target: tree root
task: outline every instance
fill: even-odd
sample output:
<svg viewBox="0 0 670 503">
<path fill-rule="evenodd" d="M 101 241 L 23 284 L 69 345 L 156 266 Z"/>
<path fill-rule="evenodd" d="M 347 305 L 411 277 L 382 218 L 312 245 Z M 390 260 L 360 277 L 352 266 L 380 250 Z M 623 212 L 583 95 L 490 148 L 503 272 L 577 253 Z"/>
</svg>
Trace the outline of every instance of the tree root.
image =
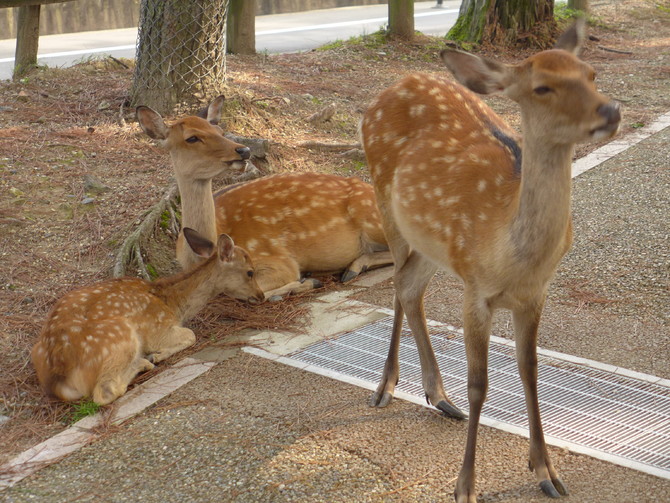
<svg viewBox="0 0 670 503">
<path fill-rule="evenodd" d="M 159 201 L 149 209 L 139 226 L 127 237 L 117 253 L 113 269 L 113 277 L 120 277 L 128 275 L 129 269 L 134 265 L 142 278 L 149 280 L 153 279 L 142 256 L 141 243 L 144 238 L 153 234 L 165 210 L 169 213 L 170 217 L 167 223 L 168 229 L 176 236 L 179 232 L 179 223 L 176 214 L 178 189 L 176 184 L 170 187 Z"/>
</svg>

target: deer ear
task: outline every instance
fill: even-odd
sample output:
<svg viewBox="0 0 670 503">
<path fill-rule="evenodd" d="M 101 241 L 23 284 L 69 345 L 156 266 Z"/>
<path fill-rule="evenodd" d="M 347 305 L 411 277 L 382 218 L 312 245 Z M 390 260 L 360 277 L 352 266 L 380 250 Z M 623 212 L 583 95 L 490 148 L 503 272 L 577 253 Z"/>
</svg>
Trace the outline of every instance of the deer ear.
<svg viewBox="0 0 670 503">
<path fill-rule="evenodd" d="M 221 234 L 218 238 L 217 246 L 218 250 L 219 259 L 225 262 L 231 261 L 234 257 L 234 250 L 235 246 L 232 238 L 226 234 Z"/>
<path fill-rule="evenodd" d="M 575 55 L 579 53 L 586 36 L 586 23 L 585 18 L 581 17 L 576 19 L 574 23 L 559 37 L 554 47 L 557 49 L 562 49 Z"/>
<path fill-rule="evenodd" d="M 165 140 L 169 134 L 169 130 L 162 118 L 157 112 L 150 108 L 145 106 L 138 106 L 136 109 L 136 117 L 140 126 L 149 137 L 159 140 Z"/>
<path fill-rule="evenodd" d="M 220 122 L 222 112 L 223 104 L 225 100 L 225 96 L 221 95 L 212 101 L 207 109 L 206 120 L 212 124 L 216 125 Z"/>
<path fill-rule="evenodd" d="M 473 91 L 482 94 L 488 94 L 503 91 L 507 85 L 506 82 L 509 71 L 509 66 L 501 63 L 458 50 L 450 49 L 445 49 L 440 54 L 440 56 L 450 71 L 459 82 Z"/>
<path fill-rule="evenodd" d="M 185 227 L 182 231 L 185 238 L 191 248 L 197 255 L 208 259 L 214 252 L 214 244 L 206 238 L 193 229 Z"/>
</svg>

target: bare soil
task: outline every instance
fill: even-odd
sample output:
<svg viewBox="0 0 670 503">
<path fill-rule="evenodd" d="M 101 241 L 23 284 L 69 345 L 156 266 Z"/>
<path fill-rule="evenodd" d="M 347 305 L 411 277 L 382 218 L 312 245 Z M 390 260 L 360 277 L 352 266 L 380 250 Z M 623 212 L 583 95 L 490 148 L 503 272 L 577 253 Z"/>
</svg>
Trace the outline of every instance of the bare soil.
<svg viewBox="0 0 670 503">
<path fill-rule="evenodd" d="M 109 277 L 118 246 L 174 181 L 168 157 L 139 131 L 131 110 L 124 109 L 132 77 L 132 70 L 112 60 L 90 61 L 68 69 L 45 69 L 19 82 L 0 82 L 0 338 L 0 414 L 10 418 L 0 426 L 0 462 L 64 428 L 74 407 L 48 401 L 41 393 L 28 357 L 48 310 L 65 291 Z M 223 127 L 238 135 L 271 139 L 268 172 L 299 171 L 324 171 L 367 179 L 365 163 L 334 153 L 301 147 L 303 141 L 357 143 L 357 124 L 366 105 L 376 94 L 403 75 L 417 71 L 446 73 L 436 54 L 444 45 L 443 39 L 419 36 L 412 42 L 386 42 L 372 34 L 355 42 L 337 43 L 328 48 L 301 54 L 242 56 L 229 56 Z M 600 90 L 624 104 L 623 134 L 647 124 L 670 109 L 670 15 L 666 4 L 651 0 L 592 1 L 593 18 L 583 58 L 596 68 Z M 208 311 L 193 322 L 201 345 L 226 336 L 219 326 L 223 323 L 233 330 L 249 325 L 289 325 L 300 316 L 299 299 L 277 306 L 265 306 L 262 314 L 239 304 L 225 304 L 226 313 Z M 577 304 L 580 309 L 608 306 L 576 283 L 561 288 L 562 302 Z M 520 121 L 514 104 L 493 96 L 486 101 L 517 129 Z M 484 47 L 481 52 L 509 63 L 530 53 L 522 49 L 500 51 Z M 330 121 L 313 126 L 304 119 L 333 102 L 337 111 Z M 87 186 L 86 178 L 95 177 L 105 188 Z M 598 145 L 580 147 L 576 156 L 584 155 Z M 169 245 L 173 237 L 158 228 Z M 452 285 L 438 282 L 437 291 Z"/>
</svg>

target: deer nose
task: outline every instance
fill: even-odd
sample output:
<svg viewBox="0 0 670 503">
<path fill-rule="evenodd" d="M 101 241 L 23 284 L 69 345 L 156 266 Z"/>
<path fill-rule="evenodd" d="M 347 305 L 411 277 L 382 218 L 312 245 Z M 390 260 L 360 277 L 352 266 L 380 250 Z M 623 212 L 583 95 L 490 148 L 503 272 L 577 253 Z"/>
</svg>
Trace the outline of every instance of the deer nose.
<svg viewBox="0 0 670 503">
<path fill-rule="evenodd" d="M 242 160 L 245 160 L 250 158 L 250 149 L 247 147 L 240 147 L 235 149 L 235 150 L 240 156 Z"/>
<path fill-rule="evenodd" d="M 611 101 L 610 103 L 598 106 L 597 113 L 607 120 L 607 124 L 610 125 L 618 124 L 621 120 L 620 105 L 617 101 Z"/>
</svg>

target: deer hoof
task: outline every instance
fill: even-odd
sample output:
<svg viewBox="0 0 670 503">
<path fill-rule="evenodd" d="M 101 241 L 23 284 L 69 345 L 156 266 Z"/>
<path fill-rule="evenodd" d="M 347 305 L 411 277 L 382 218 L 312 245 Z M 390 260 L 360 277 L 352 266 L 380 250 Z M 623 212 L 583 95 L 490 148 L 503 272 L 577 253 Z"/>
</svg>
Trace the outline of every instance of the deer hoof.
<svg viewBox="0 0 670 503">
<path fill-rule="evenodd" d="M 355 272 L 351 270 L 345 270 L 341 277 L 341 283 L 345 283 L 352 280 L 358 276 L 358 273 Z"/>
<path fill-rule="evenodd" d="M 542 491 L 548 496 L 552 498 L 561 498 L 561 493 L 557 489 L 552 481 L 548 480 L 542 480 L 539 485 Z M 561 487 L 565 492 L 565 488 L 562 483 L 559 479 L 556 480 L 559 481 Z"/>
<path fill-rule="evenodd" d="M 314 278 L 307 278 L 309 279 L 304 279 L 303 282 L 312 284 L 312 289 L 322 288 L 323 287 L 323 283 L 319 280 Z"/>
<path fill-rule="evenodd" d="M 391 402 L 393 398 L 392 394 L 388 392 L 384 392 L 381 396 L 379 393 L 375 392 L 370 398 L 368 403 L 372 407 L 377 407 L 382 408 L 387 406 Z"/>
<path fill-rule="evenodd" d="M 466 414 L 454 405 L 442 399 L 435 407 L 440 410 L 444 415 L 458 419 L 464 420 L 468 418 L 467 414 Z"/>
</svg>

